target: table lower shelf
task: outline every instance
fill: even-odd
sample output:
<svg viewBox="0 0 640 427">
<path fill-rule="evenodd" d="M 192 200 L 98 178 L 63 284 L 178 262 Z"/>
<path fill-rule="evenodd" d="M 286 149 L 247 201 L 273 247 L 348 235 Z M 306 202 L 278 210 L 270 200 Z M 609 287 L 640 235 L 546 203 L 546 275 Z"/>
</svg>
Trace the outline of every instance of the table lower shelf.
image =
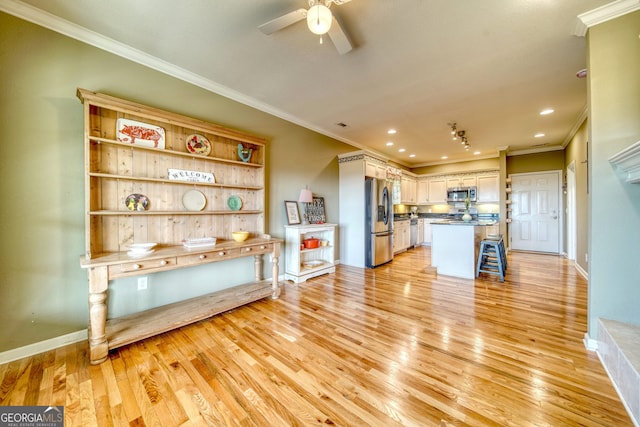
<svg viewBox="0 0 640 427">
<path fill-rule="evenodd" d="M 297 284 L 304 282 L 309 279 L 315 277 L 326 274 L 334 273 L 336 269 L 335 264 L 330 263 L 326 263 L 318 267 L 312 268 L 301 268 L 299 272 L 285 272 L 285 280 L 290 280 Z"/>
<path fill-rule="evenodd" d="M 113 349 L 208 318 L 221 313 L 258 300 L 273 295 L 272 280 L 264 280 L 264 281 L 241 285 L 201 296 L 121 317 L 107 320 L 106 329 L 108 348 Z"/>
</svg>

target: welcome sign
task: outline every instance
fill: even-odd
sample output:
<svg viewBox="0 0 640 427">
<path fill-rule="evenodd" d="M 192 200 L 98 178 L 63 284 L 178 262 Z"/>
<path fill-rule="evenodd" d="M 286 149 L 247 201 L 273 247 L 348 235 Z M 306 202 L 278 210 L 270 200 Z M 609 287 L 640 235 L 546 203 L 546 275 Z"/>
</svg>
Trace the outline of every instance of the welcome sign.
<svg viewBox="0 0 640 427">
<path fill-rule="evenodd" d="M 168 180 L 174 180 L 190 182 L 207 183 L 215 183 L 215 178 L 213 173 L 176 169 L 168 168 Z"/>
</svg>

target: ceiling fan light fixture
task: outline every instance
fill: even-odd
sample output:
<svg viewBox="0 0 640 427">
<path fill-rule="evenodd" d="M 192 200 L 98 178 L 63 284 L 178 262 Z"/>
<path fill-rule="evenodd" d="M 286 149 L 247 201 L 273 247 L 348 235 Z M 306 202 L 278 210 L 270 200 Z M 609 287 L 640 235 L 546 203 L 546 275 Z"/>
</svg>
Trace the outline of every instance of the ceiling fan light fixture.
<svg viewBox="0 0 640 427">
<path fill-rule="evenodd" d="M 327 6 L 320 4 L 315 4 L 314 6 L 310 7 L 307 13 L 307 21 L 308 27 L 311 32 L 315 34 L 320 35 L 326 34 L 329 30 L 331 26 L 332 20 L 332 14 L 330 10 Z"/>
</svg>

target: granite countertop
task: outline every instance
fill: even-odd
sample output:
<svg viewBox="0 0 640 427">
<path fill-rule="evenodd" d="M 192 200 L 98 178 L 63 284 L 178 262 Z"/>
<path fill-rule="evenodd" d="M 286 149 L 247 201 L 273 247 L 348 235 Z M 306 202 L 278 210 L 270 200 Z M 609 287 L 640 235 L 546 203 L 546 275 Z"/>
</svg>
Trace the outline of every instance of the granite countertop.
<svg viewBox="0 0 640 427">
<path fill-rule="evenodd" d="M 473 226 L 491 226 L 497 224 L 497 221 L 491 220 L 492 221 L 480 220 L 473 220 L 466 222 L 462 220 L 454 219 L 442 219 L 444 220 L 437 221 L 430 223 L 433 225 L 450 225 Z"/>
<path fill-rule="evenodd" d="M 476 214 L 472 214 L 472 221 L 468 222 L 464 222 L 461 218 L 462 214 L 444 213 L 418 213 L 418 219 L 426 219 L 437 220 L 430 223 L 435 224 L 469 225 L 479 225 L 484 226 L 497 224 L 499 220 L 499 214 L 486 213 Z M 394 222 L 409 220 L 411 219 L 409 214 L 394 214 Z"/>
</svg>

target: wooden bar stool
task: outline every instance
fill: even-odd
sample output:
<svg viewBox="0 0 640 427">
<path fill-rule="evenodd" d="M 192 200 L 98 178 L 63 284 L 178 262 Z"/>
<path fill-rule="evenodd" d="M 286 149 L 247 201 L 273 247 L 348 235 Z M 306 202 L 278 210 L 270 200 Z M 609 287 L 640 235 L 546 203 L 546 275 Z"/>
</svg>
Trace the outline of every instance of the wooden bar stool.
<svg viewBox="0 0 640 427">
<path fill-rule="evenodd" d="M 504 282 L 504 278 L 506 273 L 507 264 L 506 257 L 506 249 L 505 251 L 502 235 L 496 235 L 490 236 L 481 241 L 480 251 L 478 257 L 476 269 L 476 277 L 479 277 L 480 272 L 491 274 L 499 275 L 501 282 Z"/>
</svg>

